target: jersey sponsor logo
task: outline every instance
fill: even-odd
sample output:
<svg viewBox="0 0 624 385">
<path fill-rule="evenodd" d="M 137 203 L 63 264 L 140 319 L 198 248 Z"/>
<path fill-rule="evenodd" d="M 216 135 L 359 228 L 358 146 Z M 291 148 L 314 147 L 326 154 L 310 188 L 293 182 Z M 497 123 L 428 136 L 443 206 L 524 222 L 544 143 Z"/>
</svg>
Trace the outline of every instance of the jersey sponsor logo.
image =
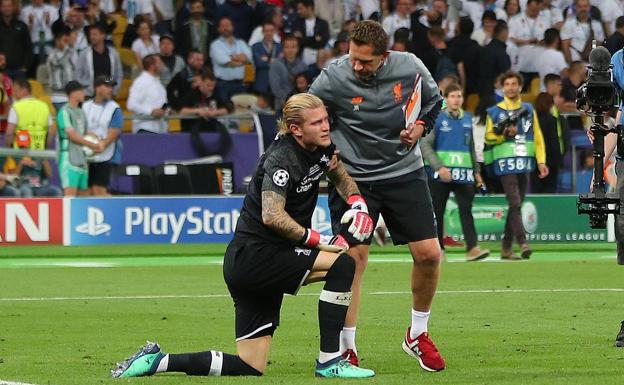
<svg viewBox="0 0 624 385">
<path fill-rule="evenodd" d="M 402 84 L 399 82 L 395 84 L 393 88 L 393 94 L 395 103 L 400 103 L 403 101 L 402 88 Z"/>
<path fill-rule="evenodd" d="M 353 106 L 353 110 L 355 111 L 359 111 L 360 110 L 359 106 L 363 101 L 363 97 L 361 96 L 356 96 L 351 99 L 351 102 Z"/>
<path fill-rule="evenodd" d="M 302 254 L 306 256 L 308 256 L 310 255 L 312 250 L 310 249 L 298 247 L 295 247 L 294 251 L 296 252 L 299 257 Z"/>
<path fill-rule="evenodd" d="M 326 155 L 324 153 L 320 159 L 320 162 L 327 164 L 329 164 L 331 159 Z"/>
<path fill-rule="evenodd" d="M 288 183 L 289 178 L 289 174 L 286 170 L 280 169 L 276 171 L 275 171 L 272 177 L 274 184 L 278 186 L 283 187 Z"/>
</svg>

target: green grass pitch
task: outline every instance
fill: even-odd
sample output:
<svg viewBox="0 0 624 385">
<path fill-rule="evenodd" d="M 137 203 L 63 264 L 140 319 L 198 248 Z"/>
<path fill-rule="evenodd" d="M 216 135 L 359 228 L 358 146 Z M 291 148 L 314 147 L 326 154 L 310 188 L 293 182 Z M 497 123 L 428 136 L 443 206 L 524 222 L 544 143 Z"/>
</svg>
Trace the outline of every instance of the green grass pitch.
<svg viewBox="0 0 624 385">
<path fill-rule="evenodd" d="M 0 252 L 0 384 L 10 381 L 41 385 L 152 384 L 156 385 L 217 384 L 306 384 L 336 381 L 313 378 L 314 361 L 318 352 L 317 296 L 322 284 L 307 286 L 298 297 L 286 297 L 283 305 L 281 327 L 277 330 L 266 375 L 261 378 L 200 378 L 168 373 L 149 378 L 111 380 L 109 371 L 115 363 L 133 353 L 147 339 L 159 342 L 165 352 L 186 352 L 216 349 L 234 353 L 233 306 L 224 283 L 219 262 L 225 245 L 56 247 L 1 247 Z M 534 258 L 525 262 L 460 263 L 464 254 L 458 249 L 451 250 L 442 268 L 442 275 L 431 318 L 430 332 L 447 361 L 447 369 L 439 373 L 426 373 L 400 347 L 410 313 L 409 275 L 411 260 L 404 247 L 373 248 L 364 284 L 363 302 L 358 329 L 358 343 L 362 365 L 377 370 L 376 378 L 360 381 L 377 384 L 624 384 L 624 349 L 613 348 L 613 341 L 624 315 L 624 267 L 618 267 L 614 259 L 614 244 L 534 245 Z"/>
</svg>

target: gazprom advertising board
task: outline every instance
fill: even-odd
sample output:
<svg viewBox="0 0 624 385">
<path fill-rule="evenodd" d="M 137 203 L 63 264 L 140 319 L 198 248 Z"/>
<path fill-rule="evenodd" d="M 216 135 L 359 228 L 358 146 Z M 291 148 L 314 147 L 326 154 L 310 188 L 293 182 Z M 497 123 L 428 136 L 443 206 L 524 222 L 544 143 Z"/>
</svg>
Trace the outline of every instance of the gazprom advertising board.
<svg viewBox="0 0 624 385">
<path fill-rule="evenodd" d="M 243 197 L 199 197 L 147 198 L 143 197 L 129 198 L 88 198 L 71 200 L 71 230 L 69 245 L 140 243 L 210 243 L 229 242 L 233 235 L 243 202 Z M 330 220 L 326 197 L 322 197 L 313 219 L 313 227 L 329 234 L 331 230 Z"/>
</svg>

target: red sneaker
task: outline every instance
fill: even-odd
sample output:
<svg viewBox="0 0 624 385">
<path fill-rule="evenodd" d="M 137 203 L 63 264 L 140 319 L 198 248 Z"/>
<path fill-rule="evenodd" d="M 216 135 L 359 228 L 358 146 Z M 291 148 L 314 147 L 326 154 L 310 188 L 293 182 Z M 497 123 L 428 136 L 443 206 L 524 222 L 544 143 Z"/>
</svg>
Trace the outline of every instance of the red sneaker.
<svg viewBox="0 0 624 385">
<path fill-rule="evenodd" d="M 444 246 L 453 247 L 463 247 L 464 245 L 464 243 L 455 240 L 451 237 L 449 236 L 444 236 L 443 241 Z"/>
<path fill-rule="evenodd" d="M 347 349 L 342 355 L 343 359 L 348 361 L 350 364 L 354 366 L 359 367 L 359 360 L 355 351 L 351 349 Z"/>
<path fill-rule="evenodd" d="M 402 345 L 404 351 L 409 355 L 417 359 L 421 367 L 426 371 L 435 372 L 443 370 L 445 367 L 445 362 L 432 340 L 429 337 L 428 333 L 425 332 L 419 335 L 416 339 L 412 340 L 410 334 L 410 327 L 408 327 L 404 341 Z"/>
</svg>

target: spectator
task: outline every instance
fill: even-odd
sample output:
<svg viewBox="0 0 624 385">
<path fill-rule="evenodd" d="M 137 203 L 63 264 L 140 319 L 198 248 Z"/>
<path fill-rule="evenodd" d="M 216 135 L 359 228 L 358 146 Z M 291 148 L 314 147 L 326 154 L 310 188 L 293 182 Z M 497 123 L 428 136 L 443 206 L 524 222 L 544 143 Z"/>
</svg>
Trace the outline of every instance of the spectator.
<svg viewBox="0 0 624 385">
<path fill-rule="evenodd" d="M 0 12 L 2 19 L 0 22 L 0 51 L 4 52 L 7 60 L 6 69 L 9 76 L 12 78 L 26 77 L 26 73 L 32 62 L 32 43 L 29 31 L 27 25 L 15 17 L 15 7 L 12 0 L 0 0 Z"/>
<path fill-rule="evenodd" d="M 44 63 L 47 55 L 52 48 L 53 44 L 53 36 L 51 27 L 58 17 L 58 11 L 49 4 L 45 4 L 43 0 L 32 0 L 31 4 L 22 8 L 20 15 L 21 20 L 28 25 L 30 31 L 31 41 L 33 44 L 33 52 L 37 60 L 34 60 L 35 63 Z"/>
<path fill-rule="evenodd" d="M 277 43 L 281 43 L 282 39 L 283 17 L 281 8 L 274 7 L 269 10 L 266 16 L 263 24 L 259 26 L 254 29 L 248 43 L 250 47 L 257 43 L 262 41 L 264 36 L 263 31 L 263 27 L 265 23 L 271 22 L 274 27 L 274 33 L 273 40 Z"/>
<path fill-rule="evenodd" d="M 563 157 L 565 153 L 564 138 L 567 134 L 567 127 L 564 120 L 559 117 L 552 116 L 552 108 L 555 107 L 553 97 L 547 93 L 540 93 L 537 97 L 535 104 L 535 110 L 544 139 L 546 156 L 546 164 L 549 170 L 549 175 L 543 178 L 539 178 L 538 172 L 534 171 L 532 175 L 532 189 L 533 193 L 557 193 L 558 174 L 560 169 L 563 164 Z"/>
<path fill-rule="evenodd" d="M 599 21 L 590 19 L 590 5 L 589 0 L 575 0 L 576 13 L 576 17 L 568 18 L 565 22 L 561 30 L 562 50 L 567 62 L 570 63 L 574 61 L 583 60 L 587 62 L 593 39 L 601 43 L 605 38 L 602 25 Z"/>
<path fill-rule="evenodd" d="M 12 103 L 13 93 L 12 80 L 6 72 L 6 56 L 4 52 L 0 52 L 0 114 L 3 115 L 7 114 Z M 7 121 L 3 119 L 0 122 L 0 133 L 6 131 Z"/>
<path fill-rule="evenodd" d="M 557 105 L 560 111 L 565 113 L 569 112 L 573 114 L 567 117 L 567 121 L 568 125 L 571 130 L 581 130 L 585 128 L 576 108 L 576 94 L 578 88 L 586 78 L 586 68 L 584 63 L 580 61 L 576 61 L 571 64 L 568 70 L 568 76 L 562 80 L 561 96 L 561 100 Z"/>
<path fill-rule="evenodd" d="M 181 7 L 179 7 L 176 13 L 173 23 L 173 30 L 176 35 L 181 27 L 182 26 L 187 23 L 190 17 L 191 10 L 190 7 L 190 0 L 185 1 Z M 203 16 L 208 22 L 214 25 L 218 5 L 216 0 L 203 0 L 203 7 L 204 11 Z M 218 2 L 222 2 L 221 0 Z"/>
<path fill-rule="evenodd" d="M 326 20 L 320 18 L 315 16 L 314 5 L 313 0 L 297 0 L 296 5 L 299 18 L 295 22 L 293 29 L 293 35 L 301 39 L 301 48 L 303 48 L 302 58 L 306 65 L 312 64 L 316 61 L 317 51 L 326 47 L 329 40 L 329 26 Z"/>
<path fill-rule="evenodd" d="M 535 65 L 540 78 L 540 84 L 543 84 L 545 76 L 548 74 L 560 74 L 568 67 L 562 52 L 558 50 L 561 42 L 559 32 L 556 28 L 551 28 L 545 31 L 543 43 L 544 47 L 535 52 L 537 53 L 532 59 Z"/>
<path fill-rule="evenodd" d="M 79 7 L 79 5 L 75 4 L 67 10 L 67 13 L 65 19 L 65 23 L 69 26 L 72 31 L 70 38 L 71 44 L 74 48 L 76 55 L 80 55 L 83 52 L 89 49 L 89 42 L 86 35 L 87 24 L 85 18 L 85 10 Z"/>
<path fill-rule="evenodd" d="M 348 54 L 349 50 L 349 32 L 343 31 L 338 34 L 332 50 L 332 58 L 338 58 Z"/>
<path fill-rule="evenodd" d="M 601 0 L 596 2 L 595 1 L 595 5 L 600 11 L 600 15 L 601 17 L 599 21 L 601 21 L 604 29 L 605 36 L 612 34 L 615 30 L 615 24 L 618 17 L 624 13 L 624 8 L 620 0 Z"/>
<path fill-rule="evenodd" d="M 55 197 L 62 196 L 62 191 L 56 186 L 49 183 L 52 176 L 52 167 L 47 159 L 35 159 L 28 157 L 24 157 L 16 159 L 17 163 L 15 174 L 19 175 L 20 183 L 19 189 L 21 197 L 28 198 L 35 196 L 40 197 Z"/>
<path fill-rule="evenodd" d="M 206 59 L 209 54 L 209 48 L 212 41 L 216 38 L 217 34 L 215 30 L 214 24 L 205 17 L 204 5 L 202 0 L 192 0 L 190 3 L 190 17 L 188 21 L 182 25 L 178 27 L 175 34 L 177 51 L 181 56 L 186 57 L 191 50 L 200 51 Z"/>
<path fill-rule="evenodd" d="M 480 47 L 477 42 L 470 38 L 474 29 L 474 25 L 471 19 L 467 17 L 462 17 L 457 25 L 458 31 L 457 36 L 450 41 L 448 53 L 452 61 L 456 64 L 461 83 L 465 89 L 465 95 L 477 92 L 477 84 L 479 76 L 479 59 Z"/>
<path fill-rule="evenodd" d="M 534 63 L 532 51 L 535 46 L 542 38 L 545 32 L 550 26 L 550 20 L 546 15 L 540 14 L 540 10 L 541 0 L 528 0 L 526 4 L 526 11 L 513 17 L 508 21 L 509 31 L 509 38 L 518 48 L 518 54 L 520 58 L 520 63 L 523 63 L 525 58 Z M 520 65 L 519 70 L 523 72 L 531 72 L 526 70 Z"/>
<path fill-rule="evenodd" d="M 255 78 L 253 86 L 253 91 L 258 92 L 266 93 L 270 92 L 269 79 L 269 68 L 271 63 L 272 63 L 280 57 L 282 53 L 282 45 L 274 40 L 275 32 L 275 27 L 272 22 L 265 22 L 262 27 L 263 35 L 263 41 L 256 43 L 251 47 L 255 69 Z"/>
<path fill-rule="evenodd" d="M 289 94 L 292 92 L 295 86 L 294 81 L 296 74 L 306 71 L 307 67 L 298 55 L 299 49 L 298 39 L 292 35 L 284 39 L 284 47 L 283 49 L 284 57 L 272 63 L 269 70 L 269 79 L 272 92 L 275 97 L 275 110 L 280 111 Z"/>
<path fill-rule="evenodd" d="M 494 29 L 496 25 L 497 20 L 495 12 L 491 10 L 486 10 L 483 14 L 481 21 L 482 25 L 480 29 L 475 30 L 471 36 L 471 38 L 479 43 L 480 46 L 485 46 L 492 40 L 493 36 Z"/>
<path fill-rule="evenodd" d="M 7 175 L 1 172 L 0 173 L 0 197 L 18 197 L 19 195 L 19 190 L 18 190 L 10 184 L 9 183 L 13 178 L 13 176 Z"/>
<path fill-rule="evenodd" d="M 383 19 L 382 25 L 384 29 L 387 33 L 390 38 L 389 47 L 394 43 L 393 39 L 394 33 L 397 29 L 402 28 L 406 28 L 411 29 L 412 24 L 410 14 L 412 10 L 413 4 L 413 0 L 397 0 L 395 10 L 391 15 Z"/>
<path fill-rule="evenodd" d="M 65 196 L 89 195 L 88 182 L 88 163 L 82 146 L 90 147 L 95 153 L 102 151 L 102 144 L 89 142 L 84 137 L 87 132 L 87 120 L 80 105 L 85 99 L 84 87 L 78 81 L 71 81 L 66 84 L 64 93 L 67 95 L 68 101 L 59 111 L 57 115 L 57 121 L 59 141 L 58 165 L 61 184 Z"/>
<path fill-rule="evenodd" d="M 123 47 L 130 48 L 132 44 L 137 37 L 137 30 L 138 22 L 144 19 L 148 20 L 152 23 L 156 22 L 156 17 L 154 12 L 154 8 L 152 0 L 124 0 L 122 3 L 122 9 L 126 12 L 128 24 L 124 33 L 122 44 Z"/>
<path fill-rule="evenodd" d="M 161 83 L 166 87 L 177 74 L 184 69 L 185 65 L 184 60 L 178 55 L 174 53 L 175 46 L 173 37 L 170 35 L 165 34 L 165 35 L 160 36 L 159 43 L 160 56 L 164 66 L 160 74 Z"/>
<path fill-rule="evenodd" d="M 89 34 L 90 48 L 82 52 L 78 58 L 77 73 L 77 80 L 85 87 L 85 91 L 88 96 L 94 96 L 93 82 L 95 78 L 101 75 L 112 79 L 115 85 L 113 89 L 113 94 L 116 95 L 121 85 L 123 77 L 123 71 L 121 61 L 117 51 L 114 47 L 105 45 L 105 32 L 103 26 L 96 24 L 89 27 Z"/>
<path fill-rule="evenodd" d="M 47 60 L 48 74 L 48 83 L 52 93 L 51 101 L 57 112 L 68 100 L 65 91 L 65 87 L 69 81 L 76 79 L 76 72 L 75 53 L 73 49 L 69 44 L 69 31 L 67 27 L 57 32 L 55 39 L 55 47 L 49 55 Z"/>
<path fill-rule="evenodd" d="M 87 4 L 87 9 L 85 14 L 85 18 L 88 25 L 101 24 L 106 32 L 107 36 L 110 36 L 113 32 L 116 26 L 116 21 L 108 16 L 107 12 L 103 9 L 100 0 L 89 0 Z M 107 4 L 106 7 L 110 7 L 110 4 Z M 113 11 L 108 13 L 114 12 L 114 4 L 113 7 Z"/>
<path fill-rule="evenodd" d="M 139 64 L 139 68 L 142 69 L 140 64 L 145 56 L 159 53 L 159 37 L 153 34 L 153 29 L 151 23 L 146 19 L 144 19 L 136 25 L 138 38 L 133 43 L 131 48 L 135 55 L 137 63 Z"/>
<path fill-rule="evenodd" d="M 143 72 L 134 81 L 130 88 L 127 103 L 128 110 L 139 115 L 148 115 L 158 119 L 145 119 L 137 118 L 133 119 L 133 124 L 132 129 L 133 133 L 167 133 L 167 121 L 163 118 L 167 113 L 169 107 L 167 103 L 167 92 L 160 82 L 158 75 L 164 65 L 158 55 L 147 55 L 143 60 Z"/>
<path fill-rule="evenodd" d="M 253 9 L 243 0 L 227 0 L 217 8 L 216 20 L 227 18 L 232 22 L 234 38 L 241 39 L 245 42 L 249 41 L 254 25 L 253 19 L 254 13 Z"/>
<path fill-rule="evenodd" d="M 101 151 L 92 156 L 89 160 L 88 185 L 90 190 L 90 194 L 94 196 L 108 196 L 107 188 L 109 184 L 112 170 L 115 165 L 120 163 L 121 149 L 120 136 L 124 126 L 123 116 L 120 106 L 112 99 L 114 83 L 113 79 L 100 75 L 94 80 L 95 94 L 94 98 L 84 103 L 82 109 L 88 122 L 88 130 L 98 138 Z M 133 96 L 131 88 L 128 100 L 128 109 Z M 145 56 L 155 58 L 161 63 L 159 56 L 154 54 Z M 146 88 L 144 92 L 153 92 L 153 89 Z M 162 87 L 159 81 L 155 82 Z M 155 98 L 158 94 L 152 94 Z"/>
<path fill-rule="evenodd" d="M 540 14 L 547 18 L 550 22 L 551 27 L 560 30 L 563 25 L 564 21 L 563 15 L 561 9 L 553 5 L 553 0 L 542 0 L 542 8 Z"/>
<path fill-rule="evenodd" d="M 220 98 L 224 100 L 229 100 L 232 95 L 245 92 L 245 88 L 243 82 L 245 71 L 245 64 L 252 62 L 252 57 L 251 50 L 243 40 L 234 37 L 232 22 L 227 16 L 219 20 L 218 29 L 220 37 L 211 44 L 210 49 L 210 56 L 213 66 L 214 73 L 218 81 L 217 93 Z"/>
<path fill-rule="evenodd" d="M 615 31 L 612 35 L 607 38 L 605 42 L 605 46 L 609 51 L 612 56 L 616 52 L 624 47 L 624 15 L 617 18 L 615 25 Z"/>
<path fill-rule="evenodd" d="M 52 124 L 52 120 L 48 106 L 42 101 L 32 97 L 30 83 L 24 78 L 17 78 L 13 80 L 13 89 L 16 100 L 13 104 L 8 115 L 8 123 L 5 138 L 6 147 L 25 148 L 37 150 L 44 150 L 52 139 L 47 137 L 48 131 Z"/>
<path fill-rule="evenodd" d="M 510 22 L 511 18 L 519 14 L 520 14 L 521 8 L 520 10 L 519 0 L 505 0 L 504 4 L 503 9 L 496 9 L 497 19 L 506 21 L 508 23 Z"/>
<path fill-rule="evenodd" d="M 176 8 L 175 10 L 176 2 L 172 0 L 153 0 L 154 13 L 156 18 L 154 22 L 155 22 L 155 29 L 157 34 L 171 34 L 173 30 L 172 27 L 172 23 L 175 16 Z"/>
<path fill-rule="evenodd" d="M 495 104 L 495 83 L 498 76 L 508 71 L 511 66 L 511 61 L 507 51 L 506 41 L 508 37 L 508 25 L 504 20 L 498 20 L 493 32 L 493 39 L 484 48 L 481 52 L 479 60 L 480 65 L 479 94 L 479 102 L 476 112 L 482 121 L 485 119 L 486 109 Z"/>
<path fill-rule="evenodd" d="M 319 18 L 328 22 L 330 36 L 335 37 L 342 29 L 342 25 L 345 18 L 345 10 L 344 1 L 338 0 L 314 0 L 314 7 L 316 10 L 316 14 Z"/>
<path fill-rule="evenodd" d="M 182 107 L 180 114 L 192 114 L 200 116 L 196 119 L 186 119 L 182 120 L 182 130 L 191 133 L 191 142 L 193 147 L 199 156 L 203 157 L 217 154 L 223 156 L 228 152 L 232 142 L 230 135 L 226 127 L 215 118 L 232 112 L 234 109 L 233 103 L 218 98 L 214 92 L 217 82 L 213 74 L 208 71 L 204 71 L 204 73 L 194 78 L 193 82 L 194 86 L 188 94 L 182 99 Z M 217 132 L 220 136 L 219 145 L 216 149 L 208 150 L 205 145 L 200 136 L 200 132 Z"/>
<path fill-rule="evenodd" d="M 544 84 L 545 92 L 549 94 L 553 99 L 553 105 L 550 112 L 553 117 L 557 120 L 557 131 L 560 143 L 562 142 L 561 151 L 562 156 L 567 152 L 570 146 L 569 124 L 567 120 L 559 114 L 559 106 L 563 100 L 561 96 L 562 85 L 561 76 L 557 74 L 547 74 L 544 78 Z"/>
<path fill-rule="evenodd" d="M 406 28 L 400 28 L 395 31 L 393 38 L 394 43 L 392 45 L 390 49 L 395 51 L 404 52 L 413 52 L 414 50 L 411 43 L 410 38 L 410 30 Z"/>
<path fill-rule="evenodd" d="M 306 74 L 311 83 L 321 72 L 325 68 L 326 64 L 331 58 L 331 51 L 327 49 L 319 50 L 316 62 L 308 66 Z"/>
<path fill-rule="evenodd" d="M 437 82 L 449 74 L 457 75 L 457 68 L 448 55 L 448 48 L 446 42 L 444 30 L 439 26 L 432 26 L 427 32 L 427 37 L 432 49 L 426 51 L 421 58 L 423 62 Z"/>
<path fill-rule="evenodd" d="M 187 57 L 187 64 L 179 73 L 174 76 L 166 88 L 167 94 L 167 98 L 172 109 L 177 110 L 181 108 L 180 102 L 192 88 L 192 84 L 193 78 L 201 74 L 204 69 L 204 57 L 199 51 L 190 51 Z"/>
</svg>

